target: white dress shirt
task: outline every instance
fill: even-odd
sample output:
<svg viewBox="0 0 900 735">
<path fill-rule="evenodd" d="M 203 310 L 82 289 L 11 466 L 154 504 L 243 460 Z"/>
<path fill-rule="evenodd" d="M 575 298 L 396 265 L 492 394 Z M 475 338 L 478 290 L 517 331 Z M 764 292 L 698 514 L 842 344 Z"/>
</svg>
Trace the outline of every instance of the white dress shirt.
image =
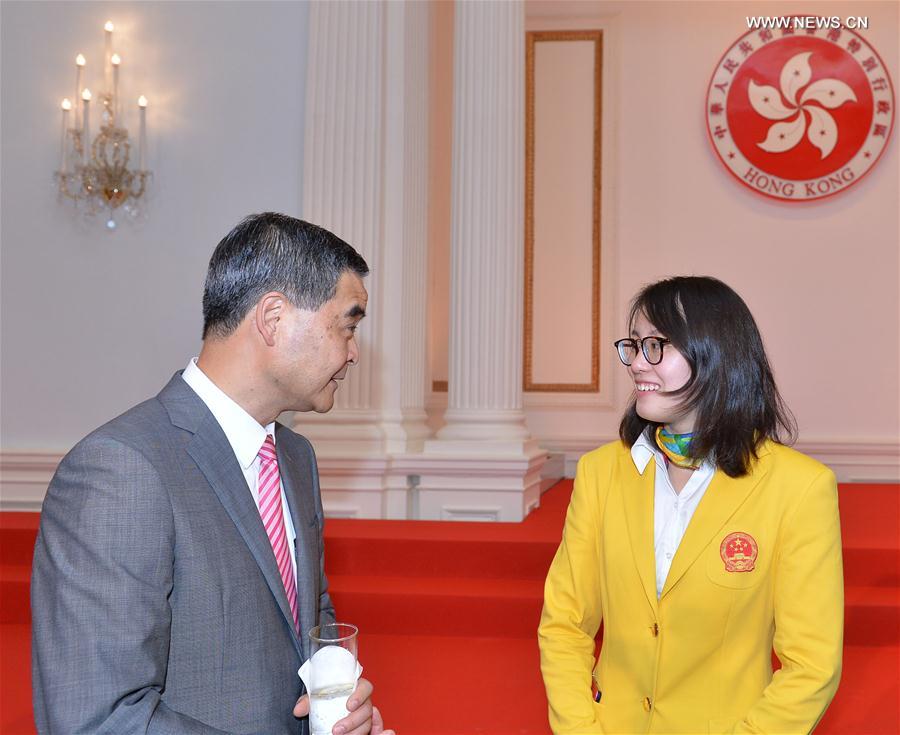
<svg viewBox="0 0 900 735">
<path fill-rule="evenodd" d="M 197 359 L 193 357 L 183 372 L 182 377 L 206 405 L 217 421 L 228 439 L 258 509 L 259 506 L 258 482 L 260 466 L 259 451 L 267 435 L 272 435 L 274 441 L 274 422 L 263 427 L 240 406 L 211 381 L 197 365 Z M 295 578 L 296 574 L 295 541 L 296 536 L 282 482 L 281 487 L 281 500 L 286 536 Z"/>
<path fill-rule="evenodd" d="M 656 567 L 656 586 L 658 598 L 662 591 L 674 557 L 691 519 L 715 473 L 715 466 L 705 461 L 693 473 L 680 493 L 676 492 L 669 478 L 664 455 L 644 432 L 631 448 L 631 456 L 640 474 L 643 475 L 651 460 L 656 462 L 654 504 L 654 543 Z"/>
</svg>

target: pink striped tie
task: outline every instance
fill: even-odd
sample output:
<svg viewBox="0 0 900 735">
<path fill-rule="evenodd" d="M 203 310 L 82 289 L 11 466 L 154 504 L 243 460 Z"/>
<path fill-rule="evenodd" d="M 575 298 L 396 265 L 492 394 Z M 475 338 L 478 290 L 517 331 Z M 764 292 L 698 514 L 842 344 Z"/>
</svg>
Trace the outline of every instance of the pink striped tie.
<svg viewBox="0 0 900 735">
<path fill-rule="evenodd" d="M 267 435 L 258 455 L 260 459 L 260 468 L 258 484 L 259 508 L 263 523 L 272 546 L 290 607 L 296 629 L 299 629 L 296 585 L 286 533 L 282 509 L 280 478 L 274 441 L 272 435 Z"/>
</svg>

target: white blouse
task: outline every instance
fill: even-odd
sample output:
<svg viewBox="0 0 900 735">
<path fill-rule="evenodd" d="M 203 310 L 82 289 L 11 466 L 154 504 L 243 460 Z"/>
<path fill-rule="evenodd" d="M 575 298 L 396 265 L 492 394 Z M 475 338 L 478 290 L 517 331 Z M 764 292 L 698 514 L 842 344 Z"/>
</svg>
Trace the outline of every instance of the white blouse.
<svg viewBox="0 0 900 735">
<path fill-rule="evenodd" d="M 644 432 L 631 448 L 631 456 L 640 474 L 644 474 L 652 458 L 656 464 L 654 504 L 654 543 L 656 566 L 656 586 L 658 598 L 662 591 L 674 557 L 691 519 L 715 473 L 715 466 L 705 461 L 693 473 L 680 493 L 676 492 L 669 478 L 664 455 Z"/>
</svg>

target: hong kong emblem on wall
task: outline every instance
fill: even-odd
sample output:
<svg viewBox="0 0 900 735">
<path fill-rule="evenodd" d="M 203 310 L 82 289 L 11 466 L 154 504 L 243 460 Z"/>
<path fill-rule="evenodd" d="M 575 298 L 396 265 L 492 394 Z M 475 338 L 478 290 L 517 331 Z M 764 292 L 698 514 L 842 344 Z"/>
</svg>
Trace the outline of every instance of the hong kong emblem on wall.
<svg viewBox="0 0 900 735">
<path fill-rule="evenodd" d="M 809 201 L 837 194 L 855 184 L 873 167 L 887 146 L 893 128 L 895 99 L 889 74 L 877 52 L 856 32 L 844 27 L 807 27 L 787 17 L 771 27 L 756 27 L 744 35 L 723 55 L 712 76 L 707 95 L 706 118 L 710 139 L 719 158 L 741 183 L 763 195 L 787 201 Z"/>
</svg>

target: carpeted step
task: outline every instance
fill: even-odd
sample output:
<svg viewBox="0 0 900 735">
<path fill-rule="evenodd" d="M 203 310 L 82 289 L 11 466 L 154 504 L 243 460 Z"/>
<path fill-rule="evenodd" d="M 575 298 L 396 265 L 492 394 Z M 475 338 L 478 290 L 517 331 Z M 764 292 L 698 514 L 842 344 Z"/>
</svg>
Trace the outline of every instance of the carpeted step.
<svg viewBox="0 0 900 735">
<path fill-rule="evenodd" d="M 519 524 L 480 524 L 419 521 L 373 521 L 361 523 L 355 520 L 331 519 L 326 522 L 327 568 L 333 574 L 408 576 L 480 576 L 486 578 L 543 578 L 559 542 L 572 482 L 567 479 L 543 496 L 541 509 Z M 894 484 L 841 485 L 840 494 L 845 574 L 847 585 L 875 586 L 900 584 L 900 488 Z"/>
<path fill-rule="evenodd" d="M 486 579 L 544 579 L 560 540 L 545 541 L 517 538 L 484 538 L 476 532 L 449 539 L 440 527 L 429 533 L 416 522 L 410 521 L 417 528 L 382 526 L 383 520 L 374 527 L 390 535 L 386 538 L 374 539 L 369 535 L 331 533 L 332 520 L 326 523 L 326 568 L 329 574 L 384 575 L 399 577 L 449 577 L 474 576 Z M 376 545 L 378 554 L 371 553 Z"/>
<path fill-rule="evenodd" d="M 329 520 L 326 524 L 326 564 L 340 617 L 361 625 L 360 655 L 367 674 L 376 684 L 376 699 L 390 725 L 405 735 L 524 735 L 549 733 L 535 634 L 541 607 L 543 578 L 558 544 L 572 482 L 568 480 L 544 495 L 541 508 L 520 524 L 487 524 L 393 521 Z M 840 487 L 847 606 L 843 684 L 833 705 L 816 731 L 817 735 L 899 733 L 897 666 L 900 659 L 900 528 L 900 488 L 896 485 L 860 485 Z M 0 733 L 31 735 L 31 726 L 28 662 L 28 580 L 38 514 L 0 512 L 0 616 L 3 645 L 0 679 Z"/>
<path fill-rule="evenodd" d="M 331 575 L 329 579 L 334 600 L 342 618 L 355 622 L 361 629 L 379 633 L 404 630 L 417 634 L 528 637 L 534 635 L 541 611 L 543 590 L 543 580 L 494 580 L 475 578 L 386 577 L 345 575 Z M 845 591 L 845 638 L 848 645 L 900 645 L 900 595 L 895 587 L 848 586 Z M 20 566 L 0 565 L 0 624 L 27 624 L 30 620 L 29 589 L 29 570 Z"/>
<path fill-rule="evenodd" d="M 25 512 L 0 512 L 0 624 L 28 624 L 30 620 L 30 603 L 29 599 L 30 575 L 34 546 L 37 535 L 40 517 L 39 513 Z"/>
<path fill-rule="evenodd" d="M 414 635 L 463 636 L 535 639 L 542 606 L 543 580 L 495 580 L 456 578 L 366 577 L 334 575 L 329 577 L 331 594 L 340 618 L 354 623 L 363 631 L 380 634 L 397 633 Z"/>
<path fill-rule="evenodd" d="M 897 735 L 900 731 L 900 685 L 898 681 L 898 663 L 900 659 L 900 647 L 896 646 L 844 646 L 842 679 L 836 697 L 815 731 L 815 735 Z"/>
<path fill-rule="evenodd" d="M 464 637 L 368 634 L 362 631 L 359 642 L 359 655 L 367 676 L 375 685 L 374 701 L 384 714 L 386 725 L 405 735 L 533 735 L 549 735 L 546 700 L 539 667 L 539 655 L 536 638 L 527 639 L 482 637 Z"/>
<path fill-rule="evenodd" d="M 0 513 L 6 522 L 0 524 L 0 558 L 4 564 L 15 564 L 25 566 L 30 568 L 37 534 L 37 525 L 40 514 L 32 513 Z M 9 527 L 14 525 L 20 527 Z"/>
<path fill-rule="evenodd" d="M 843 558 L 846 584 L 862 586 L 900 587 L 900 548 L 881 547 L 875 546 L 864 547 L 847 545 L 853 541 L 844 539 Z"/>
<path fill-rule="evenodd" d="M 0 624 L 30 624 L 30 565 L 12 564 L 2 563 L 0 567 Z"/>
<path fill-rule="evenodd" d="M 900 646 L 900 591 L 895 587 L 866 587 L 853 586 L 845 588 L 845 644 L 860 646 Z"/>
<path fill-rule="evenodd" d="M 839 484 L 839 502 L 843 540 L 844 546 L 863 548 L 900 548 L 900 538 L 897 533 L 900 528 L 900 485 L 894 483 L 872 484 Z"/>
<path fill-rule="evenodd" d="M 425 578 L 334 575 L 329 578 L 333 600 L 341 617 L 358 625 L 360 629 L 378 633 L 406 631 L 411 634 L 510 637 L 533 637 L 539 621 L 543 598 L 543 583 L 536 580 L 492 580 L 453 578 Z M 848 645 L 900 645 L 900 599 L 896 589 L 879 587 L 848 587 L 845 592 L 845 637 Z"/>
<path fill-rule="evenodd" d="M 900 588 L 900 487 L 896 484 L 844 484 L 839 487 L 839 498 L 845 578 L 846 586 Z"/>
<path fill-rule="evenodd" d="M 4 735 L 33 735 L 36 731 L 33 722 L 31 700 L 30 654 L 30 624 L 1 624 L 0 629 L 0 732 Z"/>
<path fill-rule="evenodd" d="M 360 635 L 360 659 L 376 687 L 374 699 L 384 713 L 387 724 L 405 735 L 454 735 L 458 733 L 489 733 L 493 735 L 548 733 L 546 701 L 539 669 L 539 655 L 535 641 L 508 639 L 447 638 L 431 636 Z M 816 729 L 816 735 L 896 735 L 900 730 L 900 717 L 896 671 L 900 655 L 900 647 L 845 646 L 842 683 L 829 710 Z"/>
<path fill-rule="evenodd" d="M 387 724 L 404 735 L 532 735 L 547 735 L 546 702 L 540 674 L 536 640 L 508 638 L 469 638 L 400 634 L 386 635 L 360 632 L 359 653 L 366 675 L 376 684 L 374 699 L 384 714 Z M 842 683 L 834 702 L 816 730 L 816 735 L 896 735 L 900 730 L 900 703 L 896 673 L 900 647 L 845 646 Z M 5 735 L 33 735 L 29 670 L 30 632 L 28 625 L 4 625 L 0 627 L 3 665 L 0 669 L 0 731 Z"/>
</svg>

